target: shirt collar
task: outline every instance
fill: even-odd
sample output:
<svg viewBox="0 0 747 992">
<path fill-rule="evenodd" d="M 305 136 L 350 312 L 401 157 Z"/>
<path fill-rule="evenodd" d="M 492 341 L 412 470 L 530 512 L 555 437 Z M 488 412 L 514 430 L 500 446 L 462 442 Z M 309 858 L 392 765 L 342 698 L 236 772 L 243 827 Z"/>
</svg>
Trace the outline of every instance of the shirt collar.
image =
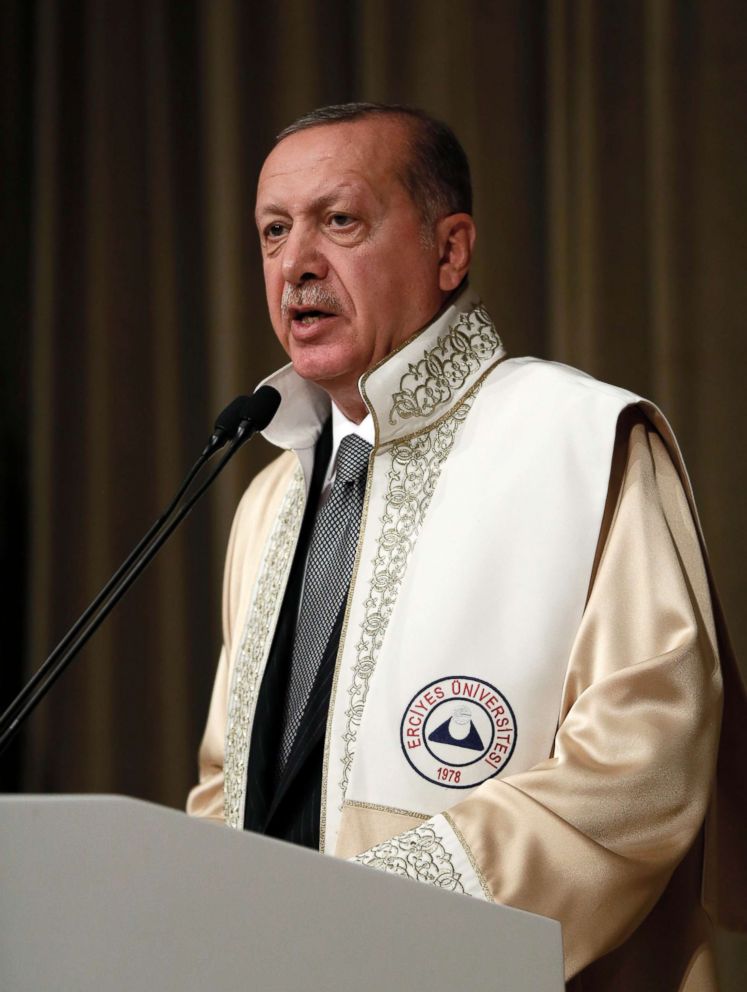
<svg viewBox="0 0 747 992">
<path fill-rule="evenodd" d="M 331 405 L 332 419 L 332 447 L 331 462 L 334 463 L 339 445 L 343 437 L 350 434 L 356 435 L 366 441 L 369 445 L 373 446 L 375 438 L 375 433 L 373 419 L 369 412 L 359 424 L 349 420 L 333 401 Z"/>
</svg>

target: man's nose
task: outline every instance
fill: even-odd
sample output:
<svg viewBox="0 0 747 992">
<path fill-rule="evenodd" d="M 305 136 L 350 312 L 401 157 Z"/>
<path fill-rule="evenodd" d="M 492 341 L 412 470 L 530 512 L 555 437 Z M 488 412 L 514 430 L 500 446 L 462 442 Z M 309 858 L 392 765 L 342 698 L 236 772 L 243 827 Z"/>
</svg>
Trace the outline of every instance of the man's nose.
<svg viewBox="0 0 747 992">
<path fill-rule="evenodd" d="M 315 231 L 295 224 L 289 234 L 283 249 L 282 274 L 286 282 L 292 284 L 298 284 L 315 279 L 323 279 L 327 273 L 327 262 Z"/>
</svg>

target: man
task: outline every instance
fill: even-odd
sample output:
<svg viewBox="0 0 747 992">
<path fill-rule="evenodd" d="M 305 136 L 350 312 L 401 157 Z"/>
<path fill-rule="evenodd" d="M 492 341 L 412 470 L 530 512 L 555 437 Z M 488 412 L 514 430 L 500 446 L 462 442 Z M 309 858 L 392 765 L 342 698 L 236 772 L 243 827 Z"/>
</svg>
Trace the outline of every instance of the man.
<svg viewBox="0 0 747 992">
<path fill-rule="evenodd" d="M 708 581 L 686 480 L 672 434 L 656 410 L 638 398 L 559 365 L 507 357 L 492 320 L 466 283 L 475 237 L 467 159 L 451 131 L 420 112 L 369 104 L 318 110 L 281 133 L 260 174 L 256 210 L 271 321 L 292 363 L 271 378 L 283 401 L 265 437 L 287 451 L 255 480 L 239 506 L 228 549 L 224 604 L 224 644 L 201 754 L 200 783 L 190 795 L 189 810 L 458 891 L 557 918 L 563 925 L 567 977 L 589 988 L 715 988 L 707 917 L 700 903 L 703 822 L 715 771 L 721 709 L 721 676 Z M 368 465 L 340 481 L 356 451 Z"/>
</svg>

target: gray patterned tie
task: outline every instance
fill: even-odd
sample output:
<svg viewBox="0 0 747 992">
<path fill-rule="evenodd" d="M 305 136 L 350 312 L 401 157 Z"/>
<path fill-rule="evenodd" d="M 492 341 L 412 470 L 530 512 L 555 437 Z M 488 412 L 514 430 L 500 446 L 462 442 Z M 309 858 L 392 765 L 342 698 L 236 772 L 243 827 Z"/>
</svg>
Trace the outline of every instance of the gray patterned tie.
<svg viewBox="0 0 747 992">
<path fill-rule="evenodd" d="M 294 641 L 289 684 L 285 701 L 278 770 L 282 769 L 287 762 L 330 635 L 349 587 L 356 551 L 371 444 L 351 433 L 342 438 L 337 454 L 334 483 L 329 497 L 319 511 L 312 531 L 305 573 L 302 602 Z"/>
</svg>

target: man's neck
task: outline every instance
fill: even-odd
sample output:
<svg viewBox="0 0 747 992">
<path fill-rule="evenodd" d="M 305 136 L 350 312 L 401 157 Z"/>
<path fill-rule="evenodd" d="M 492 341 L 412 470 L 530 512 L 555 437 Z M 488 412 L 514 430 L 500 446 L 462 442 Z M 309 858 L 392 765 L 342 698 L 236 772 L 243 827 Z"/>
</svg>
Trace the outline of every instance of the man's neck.
<svg viewBox="0 0 747 992">
<path fill-rule="evenodd" d="M 360 421 L 354 421 L 347 417 L 333 401 L 332 409 L 333 455 L 343 437 L 352 433 L 357 435 L 373 445 L 374 441 L 374 429 L 372 417 L 367 410 L 365 417 Z"/>
<path fill-rule="evenodd" d="M 329 389 L 327 391 L 333 404 L 345 418 L 355 424 L 360 424 L 369 412 L 361 396 L 357 382 L 351 389 L 341 390 L 335 390 L 334 395 Z"/>
</svg>

